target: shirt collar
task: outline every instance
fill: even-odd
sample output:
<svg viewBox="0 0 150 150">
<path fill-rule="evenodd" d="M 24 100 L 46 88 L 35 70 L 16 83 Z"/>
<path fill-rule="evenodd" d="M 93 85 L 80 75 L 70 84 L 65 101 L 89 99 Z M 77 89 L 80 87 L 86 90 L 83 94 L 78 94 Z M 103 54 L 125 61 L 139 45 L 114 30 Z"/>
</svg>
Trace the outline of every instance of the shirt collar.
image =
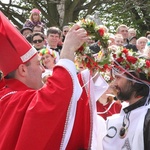
<svg viewBox="0 0 150 150">
<path fill-rule="evenodd" d="M 123 110 L 126 114 L 127 113 L 135 109 L 144 105 L 147 99 L 148 98 L 144 97 L 142 98 L 135 103 L 124 108 Z"/>
</svg>

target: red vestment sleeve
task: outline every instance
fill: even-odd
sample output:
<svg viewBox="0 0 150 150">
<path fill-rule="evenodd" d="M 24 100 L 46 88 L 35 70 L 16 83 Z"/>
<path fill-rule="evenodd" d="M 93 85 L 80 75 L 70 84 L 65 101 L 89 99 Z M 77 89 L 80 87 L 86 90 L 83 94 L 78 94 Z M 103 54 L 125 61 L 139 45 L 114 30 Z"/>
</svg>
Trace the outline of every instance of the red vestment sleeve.
<svg viewBox="0 0 150 150">
<path fill-rule="evenodd" d="M 37 91 L 29 89 L 23 90 L 27 87 L 17 80 L 12 81 L 14 82 L 9 87 L 9 80 L 8 85 L 5 89 L 1 89 L 0 94 L 0 99 L 1 97 L 0 104 L 0 150 L 55 150 L 59 150 L 64 130 L 65 123 L 67 118 L 66 117 L 69 105 L 71 100 L 73 89 L 73 84 L 72 79 L 69 73 L 64 68 L 57 66 L 53 72 L 53 76 L 48 79 L 48 83 L 44 87 Z"/>
</svg>

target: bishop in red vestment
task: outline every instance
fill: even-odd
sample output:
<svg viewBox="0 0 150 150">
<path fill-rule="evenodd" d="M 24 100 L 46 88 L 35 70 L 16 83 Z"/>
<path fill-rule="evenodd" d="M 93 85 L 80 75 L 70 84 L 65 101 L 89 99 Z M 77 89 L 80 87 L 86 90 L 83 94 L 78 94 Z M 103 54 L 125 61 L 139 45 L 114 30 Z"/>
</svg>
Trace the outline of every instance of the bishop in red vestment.
<svg viewBox="0 0 150 150">
<path fill-rule="evenodd" d="M 90 81 L 89 74 L 87 73 L 79 75 L 79 82 L 77 78 L 75 66 L 73 62 L 74 54 L 75 50 L 79 48 L 87 39 L 87 33 L 77 25 L 73 26 L 66 37 L 62 51 L 61 58 L 53 70 L 53 75 L 49 77 L 47 82 L 43 87 L 41 84 L 41 76 L 44 71 L 43 68 L 39 62 L 37 52 L 21 35 L 9 22 L 4 15 L 0 11 L 0 43 L 1 47 L 0 54 L 0 70 L 2 70 L 5 78 L 0 86 L 0 150 L 46 150 L 85 149 L 93 149 L 97 146 L 96 131 L 97 126 L 96 111 L 96 99 L 105 91 L 106 87 L 99 89 L 96 84 Z M 81 87 L 83 85 L 83 93 Z M 98 93 L 94 91 L 99 91 Z"/>
</svg>

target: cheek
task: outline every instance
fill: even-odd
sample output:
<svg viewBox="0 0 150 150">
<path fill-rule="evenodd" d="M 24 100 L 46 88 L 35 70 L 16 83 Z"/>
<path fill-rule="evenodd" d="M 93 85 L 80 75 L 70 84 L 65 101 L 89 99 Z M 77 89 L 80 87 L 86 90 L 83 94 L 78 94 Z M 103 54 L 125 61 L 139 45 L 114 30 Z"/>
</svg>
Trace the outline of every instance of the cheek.
<svg viewBox="0 0 150 150">
<path fill-rule="evenodd" d="M 29 77 L 35 80 L 34 78 L 37 77 L 38 79 L 38 76 L 41 76 L 42 72 L 39 66 L 34 66 L 34 67 L 29 69 Z"/>
<path fill-rule="evenodd" d="M 33 68 L 34 69 L 29 69 L 29 77 L 32 79 L 35 74 L 35 69 Z"/>
<path fill-rule="evenodd" d="M 47 40 L 49 42 L 53 39 L 50 37 L 48 37 Z"/>
<path fill-rule="evenodd" d="M 43 61 L 44 66 L 46 66 L 48 62 L 46 59 L 45 61 Z"/>
</svg>

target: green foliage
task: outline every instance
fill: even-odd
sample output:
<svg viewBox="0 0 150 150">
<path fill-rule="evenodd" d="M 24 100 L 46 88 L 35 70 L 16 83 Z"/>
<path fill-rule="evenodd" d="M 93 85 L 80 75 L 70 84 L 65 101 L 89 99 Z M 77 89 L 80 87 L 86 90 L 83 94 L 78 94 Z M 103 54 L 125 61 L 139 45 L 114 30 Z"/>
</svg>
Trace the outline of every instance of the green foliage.
<svg viewBox="0 0 150 150">
<path fill-rule="evenodd" d="M 101 7 L 100 6 L 98 10 L 102 13 L 100 13 L 100 18 L 101 18 L 103 23 L 109 28 L 112 33 L 115 32 L 113 33 L 117 32 L 115 31 L 118 25 L 123 24 L 127 25 L 128 27 L 137 29 L 137 31 L 138 37 L 144 35 L 146 31 L 150 30 L 150 8 L 149 10 L 150 5 L 150 1 L 148 0 L 136 0 L 121 1 L 115 2 L 116 0 L 112 4 L 108 3 L 103 5 L 103 8 Z"/>
<path fill-rule="evenodd" d="M 96 11 L 98 14 L 99 12 L 99 16 L 102 22 L 109 28 L 110 32 L 115 33 L 116 28 L 120 24 L 124 24 L 130 27 L 137 29 L 138 35 L 138 36 L 145 35 L 146 31 L 150 30 L 150 1 L 148 0 L 104 0 L 106 1 L 98 0 L 63 0 L 13 0 L 6 4 L 5 0 L 1 0 L 0 3 L 0 8 L 3 13 L 15 24 L 21 28 L 26 19 L 29 17 L 31 9 L 33 8 L 37 8 L 41 11 L 42 15 L 42 19 L 46 22 L 47 26 L 57 26 L 61 28 L 63 25 L 67 25 L 70 22 L 74 22 L 80 18 L 84 18 L 89 15 L 94 15 Z M 61 9 L 58 9 L 58 5 Z"/>
</svg>

